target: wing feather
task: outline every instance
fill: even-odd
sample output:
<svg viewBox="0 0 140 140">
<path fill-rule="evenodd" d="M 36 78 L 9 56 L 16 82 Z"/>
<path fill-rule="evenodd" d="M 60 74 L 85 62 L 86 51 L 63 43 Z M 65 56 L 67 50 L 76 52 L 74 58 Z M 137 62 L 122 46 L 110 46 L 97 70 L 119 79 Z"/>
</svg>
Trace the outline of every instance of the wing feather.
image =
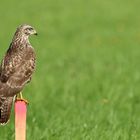
<svg viewBox="0 0 140 140">
<path fill-rule="evenodd" d="M 12 74 L 16 72 L 16 68 L 19 67 L 20 64 L 22 63 L 23 53 L 20 53 L 20 55 L 17 53 L 15 53 L 17 52 L 12 50 L 14 49 L 10 49 L 15 46 L 10 45 L 9 49 L 7 50 L 6 55 L 5 55 L 3 60 L 2 61 L 1 66 L 0 70 L 1 68 L 1 74 L 0 78 L 1 82 L 5 82 L 3 83 L 7 82 L 7 81 Z"/>
<path fill-rule="evenodd" d="M 3 125 L 7 124 L 9 120 L 11 112 L 12 105 L 13 101 L 13 97 L 1 97 L 0 100 L 0 105 L 1 103 L 0 108 L 0 124 Z"/>
</svg>

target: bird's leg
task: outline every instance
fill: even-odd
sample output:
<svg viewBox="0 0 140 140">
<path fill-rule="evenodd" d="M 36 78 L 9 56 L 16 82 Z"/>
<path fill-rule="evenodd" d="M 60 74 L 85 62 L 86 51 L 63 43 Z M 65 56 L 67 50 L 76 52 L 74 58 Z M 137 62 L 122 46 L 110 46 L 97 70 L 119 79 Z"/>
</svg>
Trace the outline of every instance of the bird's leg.
<svg viewBox="0 0 140 140">
<path fill-rule="evenodd" d="M 17 93 L 16 100 L 20 101 L 24 101 L 26 104 L 30 104 L 29 103 L 25 98 L 24 100 L 23 96 L 21 91 L 18 95 Z"/>
</svg>

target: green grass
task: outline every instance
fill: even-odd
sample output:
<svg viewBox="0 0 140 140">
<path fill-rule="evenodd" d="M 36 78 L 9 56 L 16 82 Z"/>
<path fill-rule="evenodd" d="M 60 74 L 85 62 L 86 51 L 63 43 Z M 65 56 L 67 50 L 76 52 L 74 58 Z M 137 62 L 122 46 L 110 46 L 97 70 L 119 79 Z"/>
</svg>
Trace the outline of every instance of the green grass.
<svg viewBox="0 0 140 140">
<path fill-rule="evenodd" d="M 23 23 L 28 23 L 35 27 L 38 32 L 39 36 L 30 38 L 37 54 L 37 67 L 31 83 L 24 89 L 24 96 L 29 100 L 30 104 L 28 108 L 27 129 L 27 140 L 140 140 L 140 25 L 139 6 L 140 2 L 136 0 L 132 2 L 118 0 L 114 1 L 108 0 L 68 0 L 26 0 L 20 1 L 16 0 L 10 1 L 6 0 L 0 3 L 0 59 L 3 56 L 10 42 L 16 27 Z M 14 139 L 14 113 L 12 112 L 11 120 L 8 125 L 0 128 L 0 139 L 5 140 L 9 140 Z"/>
</svg>

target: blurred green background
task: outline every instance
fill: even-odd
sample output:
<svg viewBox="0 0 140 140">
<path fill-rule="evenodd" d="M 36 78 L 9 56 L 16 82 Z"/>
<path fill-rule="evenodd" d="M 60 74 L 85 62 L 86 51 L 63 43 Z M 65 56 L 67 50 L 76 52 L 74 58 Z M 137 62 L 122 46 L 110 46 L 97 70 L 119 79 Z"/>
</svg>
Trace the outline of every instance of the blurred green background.
<svg viewBox="0 0 140 140">
<path fill-rule="evenodd" d="M 39 35 L 36 37 L 31 37 L 30 40 L 36 51 L 37 55 L 37 67 L 31 83 L 24 89 L 24 97 L 28 99 L 30 103 L 28 107 L 27 130 L 27 140 L 140 140 L 140 20 L 139 9 L 140 1 L 136 0 L 131 1 L 125 0 L 68 0 L 25 0 L 21 1 L 15 0 L 11 1 L 5 0 L 0 3 L 0 58 L 2 58 L 11 41 L 13 35 L 16 29 L 20 24 L 27 23 L 33 26 L 37 30 Z M 12 112 L 10 123 L 4 127 L 0 125 L 0 139 L 5 140 L 9 140 L 14 139 L 14 113 Z"/>
</svg>

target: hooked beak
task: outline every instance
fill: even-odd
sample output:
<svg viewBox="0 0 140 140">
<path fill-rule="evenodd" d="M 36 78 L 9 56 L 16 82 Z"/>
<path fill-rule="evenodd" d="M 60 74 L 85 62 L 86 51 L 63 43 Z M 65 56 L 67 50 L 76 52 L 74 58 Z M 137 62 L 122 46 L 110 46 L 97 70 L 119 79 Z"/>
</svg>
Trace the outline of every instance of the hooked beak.
<svg viewBox="0 0 140 140">
<path fill-rule="evenodd" d="M 35 29 L 33 34 L 35 35 L 39 35 L 38 34 Z"/>
</svg>

